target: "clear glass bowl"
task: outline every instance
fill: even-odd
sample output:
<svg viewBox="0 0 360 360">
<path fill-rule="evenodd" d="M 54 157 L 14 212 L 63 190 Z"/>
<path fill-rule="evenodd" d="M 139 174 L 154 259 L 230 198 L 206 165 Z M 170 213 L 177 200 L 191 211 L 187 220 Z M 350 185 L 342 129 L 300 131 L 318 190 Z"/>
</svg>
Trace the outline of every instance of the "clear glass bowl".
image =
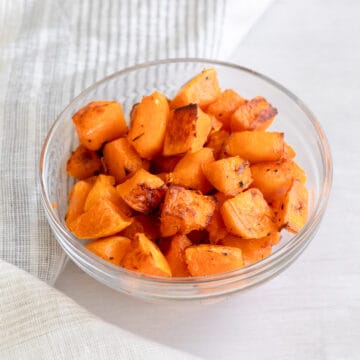
<svg viewBox="0 0 360 360">
<path fill-rule="evenodd" d="M 59 243 L 70 258 L 83 270 L 102 283 L 121 292 L 148 299 L 198 299 L 223 296 L 243 290 L 268 280 L 280 273 L 296 259 L 315 236 L 326 207 L 332 180 L 332 164 L 328 142 L 316 118 L 306 106 L 294 95 L 278 83 L 258 73 L 234 64 L 202 59 L 173 59 L 143 64 L 120 71 L 108 77 L 88 88 L 72 101 L 58 117 L 49 132 L 43 147 L 40 162 L 40 177 L 42 201 L 51 227 Z M 254 264 L 235 271 L 206 277 L 182 278 L 169 278 L 145 276 L 113 265 L 92 254 L 66 227 L 64 219 L 67 206 L 68 193 L 74 182 L 66 174 L 66 162 L 71 152 L 78 144 L 71 118 L 74 113 L 89 102 L 95 100 L 116 100 L 123 104 L 125 114 L 129 114 L 132 105 L 140 101 L 143 96 L 152 92 L 157 88 L 171 98 L 182 84 L 206 67 L 213 67 L 217 69 L 220 83 L 223 89 L 230 88 L 234 89 L 248 99 L 260 94 L 266 98 L 278 109 L 279 113 L 271 129 L 283 131 L 287 142 L 293 146 L 297 153 L 296 160 L 306 171 L 308 177 L 307 184 L 310 195 L 310 210 L 308 224 L 295 236 L 284 233 L 282 240 L 274 249 L 272 255 Z"/>
</svg>

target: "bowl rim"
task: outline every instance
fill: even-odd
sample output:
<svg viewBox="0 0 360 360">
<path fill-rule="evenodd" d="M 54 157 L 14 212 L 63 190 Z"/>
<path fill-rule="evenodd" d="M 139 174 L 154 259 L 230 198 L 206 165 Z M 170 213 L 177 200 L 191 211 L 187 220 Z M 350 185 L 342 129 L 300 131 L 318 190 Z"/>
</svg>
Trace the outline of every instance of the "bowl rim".
<svg viewBox="0 0 360 360">
<path fill-rule="evenodd" d="M 79 256 L 91 267 L 109 276 L 126 276 L 149 285 L 165 285 L 175 288 L 187 285 L 215 285 L 220 281 L 232 281 L 247 280 L 254 276 L 258 276 L 280 262 L 300 247 L 311 234 L 315 232 L 325 212 L 331 189 L 333 176 L 332 158 L 328 140 L 319 122 L 308 106 L 292 92 L 276 81 L 258 72 L 243 66 L 233 63 L 211 59 L 199 58 L 171 58 L 142 63 L 122 69 L 107 76 L 88 87 L 73 99 L 55 119 L 48 132 L 41 150 L 38 174 L 40 185 L 42 203 L 49 222 L 60 244 L 67 253 L 71 250 Z M 288 96 L 304 113 L 315 129 L 317 136 L 317 144 L 321 151 L 322 169 L 322 175 L 325 180 L 318 201 L 314 205 L 313 214 L 299 233 L 294 236 L 286 243 L 267 257 L 255 263 L 239 269 L 228 272 L 206 276 L 186 277 L 172 277 L 150 276 L 131 271 L 107 262 L 86 249 L 79 241 L 63 224 L 59 222 L 46 188 L 43 167 L 49 150 L 48 146 L 58 126 L 60 126 L 63 115 L 76 103 L 99 86 L 114 78 L 137 70 L 172 63 L 197 63 L 206 65 L 227 67 L 242 71 L 252 75 L 270 84 Z M 66 243 L 59 241 L 60 236 Z M 81 245 L 82 249 L 74 244 Z"/>
</svg>

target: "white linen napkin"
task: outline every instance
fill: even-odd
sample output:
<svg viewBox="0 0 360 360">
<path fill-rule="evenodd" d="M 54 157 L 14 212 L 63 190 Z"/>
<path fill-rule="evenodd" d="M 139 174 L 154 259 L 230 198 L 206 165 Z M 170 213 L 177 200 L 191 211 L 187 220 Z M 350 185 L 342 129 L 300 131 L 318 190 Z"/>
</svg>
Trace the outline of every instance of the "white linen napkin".
<svg viewBox="0 0 360 360">
<path fill-rule="evenodd" d="M 83 89 L 106 75 L 133 64 L 161 58 L 196 57 L 226 59 L 271 0 L 246 1 L 186 0 L 131 0 L 113 1 L 109 0 L 59 1 L 33 0 L 0 1 L 0 250 L 0 350 L 10 358 L 77 358 L 140 358 L 167 357 L 168 351 L 104 323 L 90 315 L 55 290 L 18 269 L 20 268 L 50 284 L 54 283 L 64 264 L 66 257 L 52 235 L 42 208 L 36 179 L 41 147 L 47 132 L 58 113 Z"/>
</svg>

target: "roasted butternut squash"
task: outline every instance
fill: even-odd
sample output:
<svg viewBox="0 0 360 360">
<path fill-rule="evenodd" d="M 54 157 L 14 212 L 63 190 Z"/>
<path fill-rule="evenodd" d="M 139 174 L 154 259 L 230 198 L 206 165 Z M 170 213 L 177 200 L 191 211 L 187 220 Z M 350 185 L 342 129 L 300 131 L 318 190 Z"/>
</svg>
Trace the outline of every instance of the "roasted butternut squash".
<svg viewBox="0 0 360 360">
<path fill-rule="evenodd" d="M 230 157 L 212 162 L 204 163 L 202 169 L 208 181 L 219 191 L 225 194 L 225 195 L 234 196 L 248 188 L 252 182 L 252 180 L 249 162 L 244 160 L 237 156 L 233 157 Z"/>
<path fill-rule="evenodd" d="M 259 96 L 238 107 L 236 111 L 231 115 L 230 123 L 231 131 L 235 132 L 239 131 L 252 130 L 266 130 L 273 122 L 274 118 L 277 114 L 277 109 L 273 108 L 263 97 Z"/>
<path fill-rule="evenodd" d="M 144 97 L 136 107 L 136 111 L 132 111 L 131 124 L 127 139 L 141 157 L 150 160 L 161 154 L 163 147 L 165 133 L 170 114 L 168 100 L 162 93 L 157 91 L 149 96 Z"/>
<path fill-rule="evenodd" d="M 79 180 L 83 180 L 95 175 L 95 176 L 102 172 L 103 170 L 101 159 L 95 151 L 89 150 L 82 145 L 79 145 L 72 153 L 69 159 L 68 158 L 66 169 L 69 176 L 72 176 Z"/>
<path fill-rule="evenodd" d="M 71 224 L 71 231 L 80 239 L 92 239 L 110 236 L 120 232 L 122 230 L 131 224 L 132 219 L 123 214 L 119 208 L 111 201 L 107 199 L 100 199 L 97 203 L 90 207 L 89 210 L 83 213 L 74 220 Z"/>
<path fill-rule="evenodd" d="M 120 138 L 110 142 L 105 145 L 103 150 L 104 160 L 108 173 L 115 178 L 115 183 L 118 184 L 125 180 L 128 175 L 133 173 L 144 166 L 143 161 L 135 150 L 130 144 L 126 138 Z"/>
<path fill-rule="evenodd" d="M 172 276 L 171 270 L 168 263 L 166 259 L 157 246 L 157 245 L 147 238 L 145 234 L 139 233 L 135 235 L 130 251 L 125 255 L 122 261 L 122 266 L 127 269 L 144 274 L 148 275 L 161 276 Z"/>
<path fill-rule="evenodd" d="M 230 118 L 234 111 L 242 105 L 246 104 L 247 100 L 241 97 L 238 93 L 231 89 L 227 89 L 219 95 L 219 97 L 206 108 L 206 113 L 214 116 L 222 123 L 225 130 L 230 130 Z"/>
<path fill-rule="evenodd" d="M 231 134 L 224 144 L 224 154 L 227 156 L 233 156 L 237 155 L 246 160 L 248 160 L 252 163 L 268 161 L 274 161 L 278 160 L 283 156 L 284 150 L 284 139 L 283 141 L 284 134 L 279 132 L 249 131 L 243 131 L 241 132 L 236 132 Z"/>
<path fill-rule="evenodd" d="M 85 247 L 96 255 L 109 262 L 115 265 L 120 266 L 121 261 L 129 249 L 131 244 L 131 240 L 125 237 L 121 236 L 112 236 L 109 237 L 98 239 L 90 242 L 85 245 Z"/>
<path fill-rule="evenodd" d="M 220 87 L 218 82 L 217 73 L 216 69 L 212 68 L 208 68 L 210 69 L 205 69 L 200 73 L 183 85 L 179 91 L 171 102 L 171 106 L 173 109 L 185 106 L 191 104 L 199 104 L 200 108 L 204 108 L 211 103 L 216 100 L 221 93 Z"/>
<path fill-rule="evenodd" d="M 178 277 L 186 277 L 190 275 L 185 259 L 185 249 L 193 244 L 186 235 L 175 235 L 170 239 L 170 243 L 167 251 L 165 256 L 171 269 L 172 275 Z"/>
<path fill-rule="evenodd" d="M 189 189 L 198 190 L 205 194 L 209 192 L 213 187 L 207 179 L 203 172 L 203 168 L 208 164 L 214 161 L 213 153 L 211 149 L 207 148 L 203 148 L 193 153 L 188 153 L 178 162 L 173 171 L 171 181 L 173 184 L 182 186 Z"/>
<path fill-rule="evenodd" d="M 192 276 L 206 276 L 235 270 L 244 266 L 241 250 L 239 248 L 226 246 L 202 244 L 188 247 L 185 250 L 185 258 L 189 271 Z"/>
<path fill-rule="evenodd" d="M 223 148 L 225 142 L 229 136 L 229 133 L 225 130 L 219 130 L 221 131 L 214 132 L 209 134 L 208 140 L 205 145 L 207 147 L 212 149 L 213 150 L 214 158 L 217 160 L 222 157 L 221 155 Z"/>
<path fill-rule="evenodd" d="M 272 221 L 273 214 L 269 206 L 265 200 L 259 189 L 252 188 L 239 194 L 233 198 L 226 200 L 220 210 L 227 229 L 230 233 L 247 239 L 252 238 L 261 238 L 276 230 L 273 222 Z"/>
<path fill-rule="evenodd" d="M 78 136 L 79 140 L 83 146 L 90 150 L 99 150 L 103 144 L 107 142 L 122 136 L 127 132 L 127 127 L 121 104 L 114 101 L 93 101 L 73 115 L 73 120 Z"/>
<path fill-rule="evenodd" d="M 178 155 L 189 151 L 194 152 L 200 150 L 206 142 L 212 126 L 210 117 L 202 111 L 198 104 L 191 104 L 184 107 L 179 108 L 174 111 L 173 115 L 169 121 L 166 132 L 163 153 L 164 156 Z"/>
<path fill-rule="evenodd" d="M 166 194 L 161 212 L 160 223 L 160 232 L 162 237 L 169 237 L 178 234 L 187 234 L 194 230 L 204 229 L 208 224 L 215 209 L 215 202 L 214 197 L 202 195 L 195 191 L 186 189 L 179 186 L 170 186 Z"/>
<path fill-rule="evenodd" d="M 150 173 L 143 169 L 139 169 L 130 179 L 121 184 L 117 185 L 116 189 L 121 198 L 134 210 L 144 213 L 148 213 L 155 209 L 159 204 L 164 196 L 166 191 L 166 185 L 159 177 Z"/>
</svg>

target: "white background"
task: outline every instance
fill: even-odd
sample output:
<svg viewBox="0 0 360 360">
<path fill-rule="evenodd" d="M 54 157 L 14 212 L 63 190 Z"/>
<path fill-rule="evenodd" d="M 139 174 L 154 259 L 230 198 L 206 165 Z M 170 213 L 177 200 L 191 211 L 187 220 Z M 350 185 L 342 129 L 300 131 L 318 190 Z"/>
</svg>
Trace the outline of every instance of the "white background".
<svg viewBox="0 0 360 360">
<path fill-rule="evenodd" d="M 185 303 L 171 303 L 149 304 L 118 293 L 98 283 L 69 262 L 65 270 L 57 281 L 56 287 L 101 318 L 139 335 L 208 359 L 360 359 L 360 122 L 360 2 L 355 0 L 339 1 L 301 1 L 281 0 L 273 3 L 255 25 L 235 52 L 228 60 L 257 70 L 275 79 L 304 100 L 317 116 L 329 138 L 334 160 L 334 184 L 328 209 L 317 236 L 297 262 L 275 279 L 257 288 L 233 296 L 217 304 Z"/>
</svg>

